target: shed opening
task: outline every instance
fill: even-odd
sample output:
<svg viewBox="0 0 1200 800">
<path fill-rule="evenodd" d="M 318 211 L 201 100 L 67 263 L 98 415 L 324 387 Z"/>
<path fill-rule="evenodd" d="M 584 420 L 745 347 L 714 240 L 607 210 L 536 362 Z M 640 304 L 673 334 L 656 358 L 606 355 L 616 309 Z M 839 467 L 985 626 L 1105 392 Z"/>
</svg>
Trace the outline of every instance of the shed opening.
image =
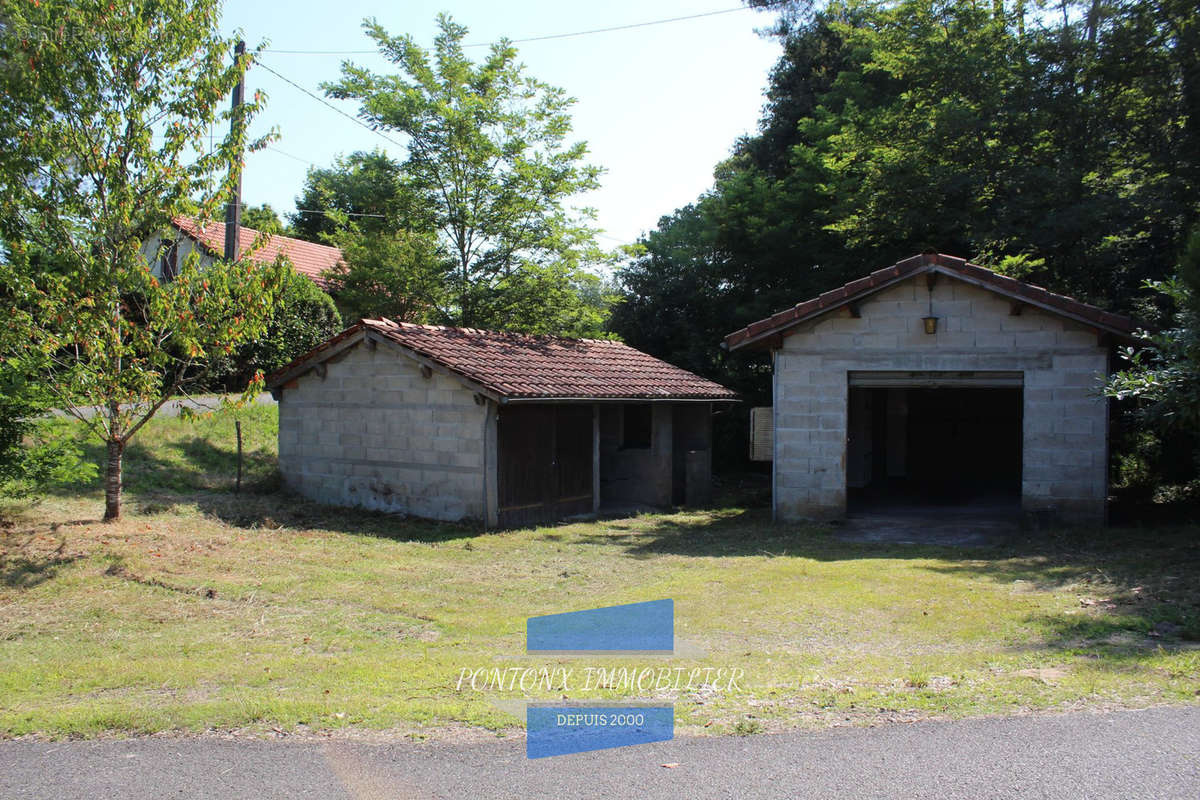
<svg viewBox="0 0 1200 800">
<path fill-rule="evenodd" d="M 927 506 L 1016 507 L 1020 504 L 1023 425 L 1022 388 L 1010 386 L 990 387 L 936 386 L 850 386 L 846 475 L 850 511 L 887 506 Z"/>
</svg>

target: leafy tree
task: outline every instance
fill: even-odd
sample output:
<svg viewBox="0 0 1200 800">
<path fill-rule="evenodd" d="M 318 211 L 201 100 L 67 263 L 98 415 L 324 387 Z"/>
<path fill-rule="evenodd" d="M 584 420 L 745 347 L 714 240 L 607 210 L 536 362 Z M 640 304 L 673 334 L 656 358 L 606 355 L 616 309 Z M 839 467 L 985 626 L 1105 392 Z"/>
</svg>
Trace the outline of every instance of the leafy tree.
<svg viewBox="0 0 1200 800">
<path fill-rule="evenodd" d="M 247 143 L 247 125 L 262 106 L 258 95 L 235 112 L 220 110 L 253 56 L 233 57 L 233 42 L 218 35 L 219 3 L 214 0 L 132 0 L 114 5 L 102 0 L 45 0 L 39 3 L 6 4 L 0 24 L 0 95 L 6 98 L 0 121 L 0 236 L 10 247 L 5 289 L 16 305 L 8 320 L 15 350 L 5 355 L 37 375 L 58 406 L 78 417 L 105 446 L 105 520 L 117 519 L 121 513 L 122 457 L 127 444 L 170 396 L 206 376 L 213 362 L 263 333 L 273 308 L 284 265 L 259 266 L 247 252 L 238 261 L 201 270 L 196 256 L 185 260 L 176 279 L 162 284 L 151 275 L 143 248 L 180 213 L 209 217 L 229 193 Z M 210 126 L 229 123 L 232 132 L 210 150 L 207 143 Z"/>
<path fill-rule="evenodd" d="M 1144 280 L 1163 280 L 1199 210 L 1200 26 L 1192 4 L 1174 0 L 1139 3 L 1068 0 L 1051 15 L 1020 2 L 835 0 L 814 11 L 811 1 L 785 2 L 772 32 L 784 49 L 773 71 L 758 132 L 737 142 L 731 157 L 716 167 L 713 187 L 692 204 L 664 218 L 618 275 L 624 296 L 614 311 L 611 327 L 630 343 L 736 387 L 752 400 L 769 398 L 769 371 L 754 357 L 724 359 L 711 348 L 731 330 L 926 248 L 950 252 L 1085 300 L 1128 313 Z"/>
<path fill-rule="evenodd" d="M 1145 333 L 1146 345 L 1139 348 L 1129 347 L 1124 352 L 1130 366 L 1112 375 L 1107 387 L 1108 396 L 1139 401 L 1143 416 L 1149 424 L 1168 434 L 1200 436 L 1200 228 L 1192 233 L 1175 277 L 1165 280 L 1148 282 L 1147 287 L 1159 292 L 1168 302 L 1171 309 L 1171 322 L 1162 330 Z"/>
<path fill-rule="evenodd" d="M 580 300 L 574 288 L 581 270 L 600 255 L 585 217 L 565 206 L 568 197 L 597 187 L 600 169 L 585 163 L 585 144 L 569 144 L 571 99 L 562 91 L 525 74 L 510 42 L 494 44 L 484 61 L 476 65 L 464 55 L 462 42 L 468 30 L 442 14 L 432 55 L 407 36 L 390 36 L 380 24 L 370 19 L 363 26 L 385 56 L 400 69 L 396 75 L 380 75 L 362 67 L 345 63 L 341 81 L 324 86 L 331 97 L 360 100 L 360 116 L 375 127 L 405 133 L 410 148 L 402 170 L 421 206 L 431 211 L 442 251 L 453 263 L 446 299 L 439 299 L 436 311 L 447 321 L 472 327 L 539 328 L 562 313 L 564 303 L 578 307 Z"/>
<path fill-rule="evenodd" d="M 50 484 L 75 483 L 90 479 L 96 472 L 96 465 L 83 461 L 80 449 L 72 438 L 61 436 L 43 416 L 50 410 L 54 399 L 37 381 L 35 376 L 22 369 L 20 363 L 0 363 L 0 497 L 17 498 L 26 496 Z"/>
<path fill-rule="evenodd" d="M 241 222 L 242 226 L 267 234 L 285 234 L 283 222 L 273 208 L 265 203 L 259 206 L 245 206 L 242 211 Z"/>
<path fill-rule="evenodd" d="M 346 317 L 351 319 L 387 317 L 394 320 L 421 323 L 439 320 L 437 309 L 444 304 L 446 277 L 449 266 L 434 235 L 411 234 L 405 231 L 365 230 L 358 223 L 349 222 L 330 238 L 342 249 L 347 267 L 329 276 L 329 287 Z"/>
<path fill-rule="evenodd" d="M 371 152 L 358 151 L 336 159 L 331 167 L 309 169 L 302 192 L 295 201 L 298 211 L 290 215 L 292 229 L 299 238 L 326 244 L 329 237 L 340 232 L 348 220 L 353 221 L 362 234 L 391 233 L 402 230 L 432 230 L 433 222 L 428 212 L 423 209 L 417 196 L 410 190 L 401 165 L 382 151 L 376 150 Z"/>
<path fill-rule="evenodd" d="M 308 278 L 289 269 L 283 276 L 276 305 L 262 334 L 242 344 L 233 354 L 222 359 L 211 367 L 212 381 L 223 389 L 238 391 L 255 380 L 256 375 L 274 372 L 314 348 L 342 330 L 342 318 L 332 298 Z"/>
</svg>

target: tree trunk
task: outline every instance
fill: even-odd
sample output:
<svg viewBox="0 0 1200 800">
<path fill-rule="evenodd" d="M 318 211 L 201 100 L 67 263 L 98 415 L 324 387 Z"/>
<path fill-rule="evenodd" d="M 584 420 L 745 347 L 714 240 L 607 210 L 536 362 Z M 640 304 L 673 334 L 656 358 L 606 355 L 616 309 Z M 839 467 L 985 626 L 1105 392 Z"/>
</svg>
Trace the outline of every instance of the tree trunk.
<svg viewBox="0 0 1200 800">
<path fill-rule="evenodd" d="M 121 508 L 122 478 L 122 462 L 124 443 L 118 439 L 110 439 L 107 443 L 107 454 L 105 478 L 105 521 L 115 521 L 120 518 Z"/>
<path fill-rule="evenodd" d="M 1101 13 L 1100 0 L 1092 0 L 1087 14 L 1085 23 L 1086 37 L 1089 46 L 1094 46 L 1096 40 Z"/>
</svg>

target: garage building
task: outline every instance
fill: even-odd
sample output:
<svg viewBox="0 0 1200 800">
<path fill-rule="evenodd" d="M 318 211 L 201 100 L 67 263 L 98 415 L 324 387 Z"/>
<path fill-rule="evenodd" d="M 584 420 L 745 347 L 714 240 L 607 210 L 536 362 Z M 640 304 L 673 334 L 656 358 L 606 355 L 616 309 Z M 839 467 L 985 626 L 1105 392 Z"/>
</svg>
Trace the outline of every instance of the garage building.
<svg viewBox="0 0 1200 800">
<path fill-rule="evenodd" d="M 452 521 L 472 519 L 503 527 L 547 522 L 580 514 L 707 503 L 711 487 L 711 419 L 715 405 L 737 401 L 732 391 L 615 341 L 560 338 L 364 319 L 267 379 L 279 403 L 279 465 L 287 487 L 317 501 Z"/>
<path fill-rule="evenodd" d="M 1133 321 L 945 254 L 923 254 L 905 260 L 730 334 L 722 344 L 730 351 L 764 347 L 773 353 L 773 406 L 760 415 L 759 439 L 771 449 L 774 515 L 781 520 L 840 518 L 859 506 L 987 507 L 1014 510 L 1037 519 L 1096 524 L 1106 519 L 1109 404 L 1100 391 L 1115 345 L 1132 340 Z"/>
</svg>

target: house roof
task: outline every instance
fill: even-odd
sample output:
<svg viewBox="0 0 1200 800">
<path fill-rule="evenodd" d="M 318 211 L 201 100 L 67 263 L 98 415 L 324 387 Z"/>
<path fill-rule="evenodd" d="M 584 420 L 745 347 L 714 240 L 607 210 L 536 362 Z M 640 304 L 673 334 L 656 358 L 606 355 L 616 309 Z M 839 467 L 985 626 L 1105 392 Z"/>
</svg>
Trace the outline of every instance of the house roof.
<svg viewBox="0 0 1200 800">
<path fill-rule="evenodd" d="M 273 263 L 277 256 L 282 254 L 287 256 L 296 272 L 309 278 L 322 288 L 327 284 L 322 274 L 335 268 L 343 261 L 342 251 L 338 248 L 280 235 L 270 235 L 254 255 L 255 261 L 266 264 Z M 224 222 L 209 221 L 202 226 L 194 218 L 179 216 L 172 221 L 179 230 L 218 257 L 224 253 L 226 227 Z M 238 251 L 249 250 L 261 232 L 241 225 L 239 229 Z"/>
<path fill-rule="evenodd" d="M 941 254 L 923 254 L 908 258 L 759 321 L 726 336 L 721 346 L 730 351 L 749 346 L 760 345 L 806 321 L 860 300 L 869 295 L 914 276 L 927 273 L 941 273 L 973 284 L 1050 313 L 1068 318 L 1123 339 L 1132 339 L 1136 326 L 1131 319 L 995 272 L 957 257 Z"/>
<path fill-rule="evenodd" d="M 737 400 L 736 394 L 725 387 L 653 357 L 623 343 L 608 340 L 576 339 L 395 322 L 387 319 L 363 320 L 267 378 L 268 385 L 275 389 L 364 338 L 396 345 L 421 362 L 452 373 L 469 385 L 499 400 L 526 399 Z"/>
</svg>

